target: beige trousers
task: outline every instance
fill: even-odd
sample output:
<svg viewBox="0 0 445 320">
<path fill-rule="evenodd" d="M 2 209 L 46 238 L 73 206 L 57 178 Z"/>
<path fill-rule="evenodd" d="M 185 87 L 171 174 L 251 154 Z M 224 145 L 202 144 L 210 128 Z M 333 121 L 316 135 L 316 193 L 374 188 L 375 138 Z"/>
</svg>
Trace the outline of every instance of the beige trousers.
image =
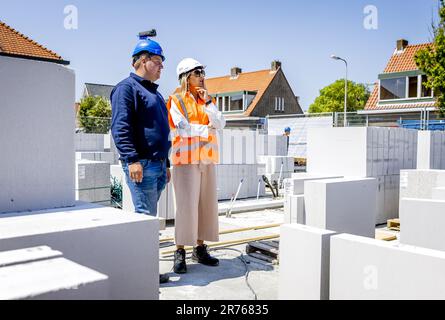
<svg viewBox="0 0 445 320">
<path fill-rule="evenodd" d="M 215 242 L 219 240 L 218 205 L 217 196 L 216 169 L 214 164 L 191 164 L 175 166 L 173 170 L 172 180 L 175 193 L 176 205 L 175 230 L 175 235 L 176 245 L 181 245 L 196 246 L 197 240 L 210 241 Z"/>
</svg>

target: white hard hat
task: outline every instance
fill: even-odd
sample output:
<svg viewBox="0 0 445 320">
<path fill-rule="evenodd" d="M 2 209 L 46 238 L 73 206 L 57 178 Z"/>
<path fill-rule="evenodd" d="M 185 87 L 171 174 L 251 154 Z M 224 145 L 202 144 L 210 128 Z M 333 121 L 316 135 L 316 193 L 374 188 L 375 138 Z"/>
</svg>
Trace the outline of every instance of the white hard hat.
<svg viewBox="0 0 445 320">
<path fill-rule="evenodd" d="M 196 60 L 191 58 L 186 58 L 179 63 L 177 67 L 177 72 L 178 78 L 183 74 L 197 68 L 204 68 L 206 67 Z"/>
</svg>

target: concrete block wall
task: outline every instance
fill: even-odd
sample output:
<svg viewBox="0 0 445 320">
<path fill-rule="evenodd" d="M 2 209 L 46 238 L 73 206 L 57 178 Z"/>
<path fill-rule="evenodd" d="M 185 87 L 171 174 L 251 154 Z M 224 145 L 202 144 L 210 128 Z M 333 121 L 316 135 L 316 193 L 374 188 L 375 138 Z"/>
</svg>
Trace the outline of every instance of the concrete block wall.
<svg viewBox="0 0 445 320">
<path fill-rule="evenodd" d="M 400 243 L 427 248 L 437 250 L 445 251 L 445 235 L 443 231 L 445 228 L 445 200 L 435 200 L 417 199 L 403 198 L 401 199 L 400 212 L 400 220 L 402 228 L 400 234 Z"/>
<path fill-rule="evenodd" d="M 0 161 L 0 213 L 24 211 L 73 206 L 75 202 L 74 143 L 73 133 L 75 129 L 74 119 L 75 85 L 75 76 L 73 71 L 62 65 L 46 62 L 1 56 L 0 61 L 1 114 L 0 119 L 0 149 L 2 154 Z M 26 87 L 26 94 L 22 91 Z"/>
<path fill-rule="evenodd" d="M 440 170 L 445 169 L 445 133 L 441 131 L 418 131 L 418 141 L 417 164 L 417 169 L 435 169 Z"/>
<path fill-rule="evenodd" d="M 330 247 L 330 300 L 414 300 L 433 299 L 441 300 L 445 299 L 445 252 L 414 246 L 399 244 L 372 239 L 346 234 L 331 236 Z"/>
<path fill-rule="evenodd" d="M 61 211 L 57 209 L 23 214 L 6 214 L 0 221 L 0 251 L 7 251 L 46 245 L 55 250 L 63 253 L 64 258 L 108 276 L 110 288 L 110 299 L 128 299 L 157 300 L 159 296 L 159 223 L 158 219 L 131 213 L 122 214 L 120 210 L 83 203 L 79 203 L 76 207 Z"/>
<path fill-rule="evenodd" d="M 305 190 L 304 197 L 306 216 L 306 225 L 318 228 L 359 235 L 374 238 L 375 236 L 375 222 L 377 211 L 377 181 L 373 178 L 342 178 L 338 179 L 333 179 L 306 181 L 304 187 Z"/>
<path fill-rule="evenodd" d="M 76 152 L 76 160 L 83 160 L 100 161 L 104 161 L 110 164 L 111 165 L 117 164 L 115 160 L 114 155 L 112 152 Z"/>
<path fill-rule="evenodd" d="M 336 174 L 344 176 L 367 177 L 377 178 L 379 184 L 378 201 L 379 205 L 376 220 L 377 224 L 385 223 L 388 219 L 398 217 L 399 195 L 399 183 L 400 169 L 414 169 L 417 165 L 417 130 L 395 128 L 363 127 L 356 128 L 312 128 L 308 130 L 308 159 L 307 172 L 315 174 Z"/>
<path fill-rule="evenodd" d="M 75 135 L 74 133 L 75 147 L 75 151 L 78 152 L 103 152 L 105 147 L 104 144 L 104 136 L 106 135 L 100 134 L 92 134 L 80 133 L 76 133 Z"/>
<path fill-rule="evenodd" d="M 324 175 L 319 175 L 307 173 L 293 173 L 291 178 L 285 179 L 284 182 L 285 194 L 294 195 L 300 195 L 304 194 L 304 181 L 317 180 L 337 178 L 342 178 L 342 176 L 328 175 L 322 176 Z"/>
<path fill-rule="evenodd" d="M 330 253 L 330 238 L 337 233 L 331 231 L 314 228 L 297 224 L 281 226 L 280 249 L 279 295 L 279 300 L 329 300 L 329 275 Z"/>
<path fill-rule="evenodd" d="M 109 284 L 107 276 L 91 269 L 85 267 L 63 258 L 61 252 L 53 250 L 46 246 L 38 247 L 2 252 L 0 252 L 0 276 L 2 280 L 0 283 L 0 300 L 21 300 L 25 299 L 30 300 L 105 300 L 110 298 Z"/>
<path fill-rule="evenodd" d="M 111 191 L 110 168 L 110 164 L 106 162 L 83 160 L 76 160 L 76 184 L 75 184 L 76 200 L 83 201 L 108 206 L 111 204 Z"/>
</svg>

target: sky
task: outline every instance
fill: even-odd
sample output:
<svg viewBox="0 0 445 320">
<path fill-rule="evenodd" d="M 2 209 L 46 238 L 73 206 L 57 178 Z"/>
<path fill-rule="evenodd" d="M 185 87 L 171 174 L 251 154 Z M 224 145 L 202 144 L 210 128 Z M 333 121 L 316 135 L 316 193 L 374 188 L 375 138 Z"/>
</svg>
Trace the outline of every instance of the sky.
<svg viewBox="0 0 445 320">
<path fill-rule="evenodd" d="M 431 41 L 431 23 L 437 16 L 438 0 L 282 0 L 266 1 L 260 0 L 226 1 L 206 0 L 181 1 L 171 0 L 157 1 L 129 0 L 124 2 L 117 0 L 39 0 L 0 0 L 0 20 L 70 61 L 70 67 L 76 72 L 76 99 L 80 100 L 85 83 L 116 84 L 132 72 L 131 55 L 138 39 L 138 32 L 156 28 L 158 35 L 155 40 L 160 43 L 166 56 L 162 77 L 158 82 L 160 91 L 166 98 L 177 85 L 176 66 L 185 57 L 195 58 L 207 66 L 207 77 L 228 76 L 232 67 L 240 67 L 245 72 L 269 69 L 273 60 L 281 60 L 283 71 L 303 109 L 307 110 L 318 95 L 320 89 L 339 79 L 344 78 L 345 64 L 330 58 L 333 53 L 347 60 L 349 65 L 349 79 L 359 83 L 372 84 L 384 69 L 394 49 L 398 39 L 407 39 L 412 45 Z"/>
</svg>

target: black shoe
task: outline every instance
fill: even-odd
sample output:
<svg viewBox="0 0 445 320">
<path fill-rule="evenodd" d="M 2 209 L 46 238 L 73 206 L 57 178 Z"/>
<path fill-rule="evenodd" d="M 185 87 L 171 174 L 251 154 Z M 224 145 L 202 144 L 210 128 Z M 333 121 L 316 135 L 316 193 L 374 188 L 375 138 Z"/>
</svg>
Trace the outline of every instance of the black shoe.
<svg viewBox="0 0 445 320">
<path fill-rule="evenodd" d="M 166 274 L 160 274 L 159 280 L 160 278 L 160 284 L 163 284 L 168 282 L 169 280 L 169 276 Z"/>
<path fill-rule="evenodd" d="M 198 246 L 193 249 L 192 260 L 196 261 L 199 263 L 209 266 L 217 266 L 219 265 L 219 261 L 218 259 L 211 256 L 210 255 L 207 250 L 207 245 L 201 245 L 203 246 Z"/>
<path fill-rule="evenodd" d="M 183 274 L 187 272 L 186 260 L 185 259 L 186 253 L 184 249 L 179 249 L 175 252 L 174 257 L 174 272 L 178 274 Z"/>
</svg>

